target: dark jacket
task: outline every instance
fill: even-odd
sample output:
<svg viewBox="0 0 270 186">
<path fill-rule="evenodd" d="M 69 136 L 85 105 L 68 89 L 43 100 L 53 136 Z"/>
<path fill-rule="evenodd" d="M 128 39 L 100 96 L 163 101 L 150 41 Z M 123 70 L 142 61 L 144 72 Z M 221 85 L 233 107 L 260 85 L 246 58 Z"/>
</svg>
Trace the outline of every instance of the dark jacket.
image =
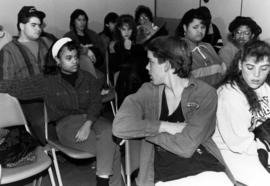
<svg viewBox="0 0 270 186">
<path fill-rule="evenodd" d="M 25 100 L 36 99 L 41 98 L 45 100 L 48 110 L 49 117 L 51 121 L 56 121 L 66 116 L 73 114 L 87 114 L 87 119 L 88 119 L 94 122 L 98 119 L 102 107 L 100 91 L 100 86 L 98 83 L 97 79 L 92 76 L 87 72 L 83 71 L 79 71 L 77 80 L 74 87 L 63 79 L 60 74 L 44 76 L 40 74 L 27 79 L 13 80 L 6 80 L 0 81 L 0 92 L 4 93 L 8 93 L 15 97 L 19 99 Z"/>
</svg>

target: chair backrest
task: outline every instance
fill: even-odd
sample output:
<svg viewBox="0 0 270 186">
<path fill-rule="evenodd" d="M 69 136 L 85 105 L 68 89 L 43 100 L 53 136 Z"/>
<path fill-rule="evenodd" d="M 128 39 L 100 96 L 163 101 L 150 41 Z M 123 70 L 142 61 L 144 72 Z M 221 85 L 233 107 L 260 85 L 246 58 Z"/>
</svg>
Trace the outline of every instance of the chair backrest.
<svg viewBox="0 0 270 186">
<path fill-rule="evenodd" d="M 16 98 L 4 93 L 0 93 L 0 128 L 8 127 L 10 126 L 25 125 L 26 129 L 29 131 L 27 127 L 27 123 L 20 105 L 17 99 Z"/>
<path fill-rule="evenodd" d="M 79 64 L 80 62 L 80 69 L 84 70 L 90 73 L 95 77 L 97 78 L 97 76 L 95 68 L 89 57 L 86 55 L 80 55 Z"/>
</svg>

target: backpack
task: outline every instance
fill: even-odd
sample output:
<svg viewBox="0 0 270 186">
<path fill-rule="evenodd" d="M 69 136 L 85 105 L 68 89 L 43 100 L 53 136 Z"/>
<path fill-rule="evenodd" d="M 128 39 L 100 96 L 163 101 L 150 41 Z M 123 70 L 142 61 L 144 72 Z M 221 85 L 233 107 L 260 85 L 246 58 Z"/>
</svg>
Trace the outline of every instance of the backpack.
<svg viewBox="0 0 270 186">
<path fill-rule="evenodd" d="M 14 167 L 21 163 L 25 163 L 25 161 L 33 161 L 36 159 L 34 153 L 31 153 L 37 148 L 38 144 L 37 140 L 33 137 L 22 127 L 11 127 L 9 131 L 1 141 L 0 148 L 0 164 L 4 167 Z"/>
</svg>

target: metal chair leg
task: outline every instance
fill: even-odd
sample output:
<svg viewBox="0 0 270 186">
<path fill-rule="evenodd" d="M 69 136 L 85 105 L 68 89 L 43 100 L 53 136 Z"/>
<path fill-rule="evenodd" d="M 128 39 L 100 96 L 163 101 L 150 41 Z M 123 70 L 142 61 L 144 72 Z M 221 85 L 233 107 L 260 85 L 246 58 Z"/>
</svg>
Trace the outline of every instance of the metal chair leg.
<svg viewBox="0 0 270 186">
<path fill-rule="evenodd" d="M 59 167 L 57 159 L 56 153 L 54 148 L 53 147 L 51 151 L 52 151 L 53 158 L 53 162 L 55 169 L 56 174 L 59 186 L 63 186 L 63 184 L 61 176 Z"/>
<path fill-rule="evenodd" d="M 126 168 L 127 182 L 127 186 L 131 186 L 131 172 L 130 157 L 130 148 L 129 141 L 127 140 L 125 140 L 125 158 Z"/>
<path fill-rule="evenodd" d="M 47 169 L 49 170 L 48 171 L 51 183 L 52 186 L 56 186 L 56 185 L 53 172 L 51 167 Z M 46 150 L 43 151 L 48 155 L 48 151 Z"/>
<path fill-rule="evenodd" d="M 114 117 L 116 114 L 116 112 L 113 101 L 110 101 L 111 106 Z"/>
<path fill-rule="evenodd" d="M 41 186 L 42 181 L 42 177 L 41 175 L 38 179 L 37 184 L 37 186 Z"/>
</svg>

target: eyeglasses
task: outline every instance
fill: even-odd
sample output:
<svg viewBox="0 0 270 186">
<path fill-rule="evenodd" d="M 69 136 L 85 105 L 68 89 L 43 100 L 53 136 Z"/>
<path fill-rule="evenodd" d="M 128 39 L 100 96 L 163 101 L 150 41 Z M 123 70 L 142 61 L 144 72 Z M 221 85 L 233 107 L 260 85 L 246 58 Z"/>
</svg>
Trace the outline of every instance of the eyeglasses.
<svg viewBox="0 0 270 186">
<path fill-rule="evenodd" d="M 239 31 L 237 31 L 236 30 L 235 35 L 239 36 L 242 35 L 247 36 L 251 35 L 251 32 L 249 31 L 241 31 L 243 32 Z"/>
<path fill-rule="evenodd" d="M 149 18 L 147 16 L 143 15 L 142 15 L 138 18 L 141 20 L 149 20 Z"/>
</svg>

